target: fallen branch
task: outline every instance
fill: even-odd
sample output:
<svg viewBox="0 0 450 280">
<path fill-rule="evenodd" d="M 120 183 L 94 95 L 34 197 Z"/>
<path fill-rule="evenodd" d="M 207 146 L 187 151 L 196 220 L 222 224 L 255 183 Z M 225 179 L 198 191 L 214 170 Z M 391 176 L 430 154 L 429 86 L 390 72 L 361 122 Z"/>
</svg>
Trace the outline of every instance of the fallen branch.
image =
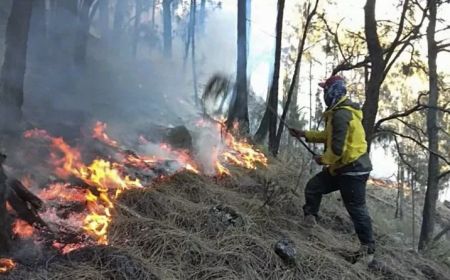
<svg viewBox="0 0 450 280">
<path fill-rule="evenodd" d="M 449 223 L 446 227 L 433 238 L 433 243 L 435 243 L 439 241 L 446 233 L 450 231 L 450 225 Z"/>
</svg>

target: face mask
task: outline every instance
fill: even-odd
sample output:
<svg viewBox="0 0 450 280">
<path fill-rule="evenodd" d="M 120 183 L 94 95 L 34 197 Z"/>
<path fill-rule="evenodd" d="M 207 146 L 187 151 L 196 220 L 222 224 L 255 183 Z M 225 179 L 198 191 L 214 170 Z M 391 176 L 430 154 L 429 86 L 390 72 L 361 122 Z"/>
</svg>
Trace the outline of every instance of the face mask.
<svg viewBox="0 0 450 280">
<path fill-rule="evenodd" d="M 345 85 L 343 81 L 336 81 L 336 82 L 331 85 L 332 86 L 326 87 L 324 89 L 324 98 L 325 104 L 329 107 L 333 105 L 339 100 L 346 94 L 346 90 Z"/>
</svg>

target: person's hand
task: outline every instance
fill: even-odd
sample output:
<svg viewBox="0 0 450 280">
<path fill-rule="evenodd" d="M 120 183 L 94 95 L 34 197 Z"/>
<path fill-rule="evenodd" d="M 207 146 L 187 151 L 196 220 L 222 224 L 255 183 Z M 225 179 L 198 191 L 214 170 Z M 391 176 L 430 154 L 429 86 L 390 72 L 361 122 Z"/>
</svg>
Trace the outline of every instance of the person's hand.
<svg viewBox="0 0 450 280">
<path fill-rule="evenodd" d="M 319 155 L 317 155 L 313 157 L 314 161 L 319 165 L 324 165 L 322 159 L 323 158 Z"/>
<path fill-rule="evenodd" d="M 301 130 L 298 130 L 293 128 L 289 128 L 289 131 L 290 135 L 296 138 L 306 137 L 305 136 L 305 132 Z"/>
</svg>

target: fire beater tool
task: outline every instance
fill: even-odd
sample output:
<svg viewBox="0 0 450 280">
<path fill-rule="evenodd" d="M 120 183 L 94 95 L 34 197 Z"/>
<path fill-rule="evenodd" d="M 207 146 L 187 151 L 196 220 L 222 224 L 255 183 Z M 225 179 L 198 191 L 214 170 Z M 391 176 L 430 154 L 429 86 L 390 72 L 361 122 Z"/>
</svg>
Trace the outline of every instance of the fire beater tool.
<svg viewBox="0 0 450 280">
<path fill-rule="evenodd" d="M 220 111 L 222 110 L 223 104 L 225 100 L 230 92 L 230 86 L 231 82 L 229 78 L 221 74 L 215 74 L 210 78 L 205 87 L 204 92 L 202 98 L 202 104 L 204 112 L 203 111 L 204 115 L 208 116 L 205 106 L 206 108 L 205 100 L 209 98 L 217 101 L 220 96 L 222 98 L 220 106 Z M 279 120 L 282 125 L 284 125 L 288 129 L 290 129 L 289 125 L 279 116 L 271 106 L 267 104 L 268 109 L 273 113 L 274 113 Z M 302 139 L 297 138 L 300 143 L 305 147 L 310 154 L 314 157 L 318 156 Z M 210 117 L 211 119 L 215 118 Z"/>
<path fill-rule="evenodd" d="M 278 119 L 282 125 L 283 125 L 289 130 L 290 128 L 288 124 L 280 117 L 270 105 L 267 105 L 267 108 L 274 114 L 275 114 Z M 308 152 L 312 154 L 313 157 L 317 156 L 317 152 L 316 154 L 304 141 L 299 138 L 297 138 L 300 143 L 306 148 Z"/>
</svg>

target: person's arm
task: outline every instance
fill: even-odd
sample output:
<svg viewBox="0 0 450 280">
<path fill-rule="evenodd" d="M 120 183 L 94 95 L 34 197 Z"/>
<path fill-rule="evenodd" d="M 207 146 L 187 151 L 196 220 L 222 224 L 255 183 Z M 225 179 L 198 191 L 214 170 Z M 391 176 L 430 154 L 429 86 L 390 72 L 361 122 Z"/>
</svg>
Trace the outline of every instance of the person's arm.
<svg viewBox="0 0 450 280">
<path fill-rule="evenodd" d="M 334 112 L 332 119 L 331 126 L 332 124 L 331 133 L 331 139 L 328 139 L 327 144 L 327 148 L 325 152 L 321 158 L 321 162 L 325 165 L 331 165 L 336 163 L 342 156 L 346 145 L 346 141 L 350 122 L 352 118 L 352 114 L 351 111 L 345 109 L 341 109 Z"/>
<path fill-rule="evenodd" d="M 304 131 L 291 128 L 289 128 L 289 131 L 292 136 L 296 138 L 305 138 L 306 141 L 312 143 L 326 143 L 326 132 L 324 131 Z"/>
<path fill-rule="evenodd" d="M 304 136 L 307 142 L 314 143 L 326 143 L 327 139 L 326 135 L 326 131 L 305 131 Z"/>
</svg>

